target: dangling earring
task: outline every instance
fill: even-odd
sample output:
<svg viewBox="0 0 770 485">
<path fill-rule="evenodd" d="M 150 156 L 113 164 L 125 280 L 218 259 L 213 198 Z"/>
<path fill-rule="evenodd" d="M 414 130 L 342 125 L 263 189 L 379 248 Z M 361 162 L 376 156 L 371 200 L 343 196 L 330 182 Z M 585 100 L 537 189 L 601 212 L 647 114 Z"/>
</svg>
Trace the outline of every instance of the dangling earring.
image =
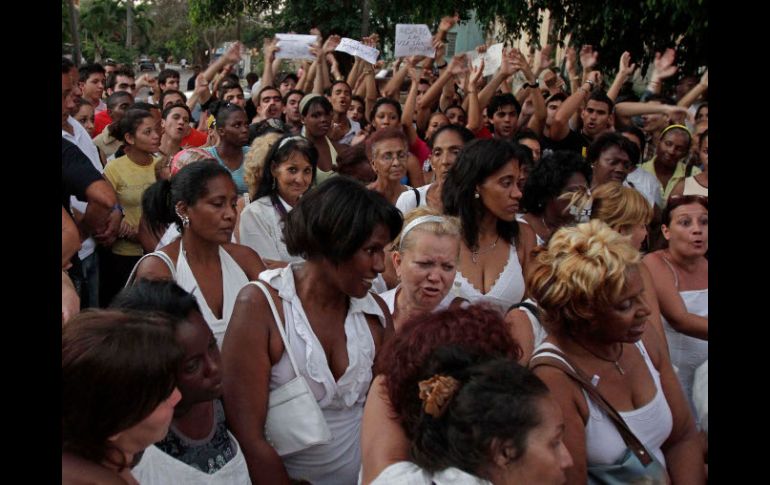
<svg viewBox="0 0 770 485">
<path fill-rule="evenodd" d="M 181 213 L 178 209 L 175 214 L 181 219 L 183 227 L 188 227 L 190 223 L 189 218 L 188 216 L 181 214 Z"/>
<path fill-rule="evenodd" d="M 481 198 L 480 197 L 480 194 L 476 191 L 474 194 L 474 198 L 477 199 Z"/>
<path fill-rule="evenodd" d="M 274 191 L 278 190 L 277 189 L 277 179 L 275 178 L 273 178 L 272 189 Z"/>
</svg>

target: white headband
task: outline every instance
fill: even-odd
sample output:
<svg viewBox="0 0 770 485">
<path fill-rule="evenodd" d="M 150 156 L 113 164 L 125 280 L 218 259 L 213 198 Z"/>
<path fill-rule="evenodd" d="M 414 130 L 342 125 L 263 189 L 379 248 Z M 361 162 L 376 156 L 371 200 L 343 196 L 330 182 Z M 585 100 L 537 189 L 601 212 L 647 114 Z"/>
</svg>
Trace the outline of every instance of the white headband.
<svg viewBox="0 0 770 485">
<path fill-rule="evenodd" d="M 289 142 L 292 141 L 298 141 L 305 140 L 305 138 L 301 136 L 295 135 L 296 136 L 291 136 L 283 139 L 279 145 L 278 148 L 279 150 Z"/>
<path fill-rule="evenodd" d="M 399 245 L 399 251 L 401 251 L 403 244 L 404 240 L 409 232 L 417 226 L 421 224 L 429 222 L 433 222 L 442 223 L 446 221 L 445 217 L 440 216 L 428 215 L 418 217 L 410 222 L 402 231 L 400 240 Z"/>
</svg>

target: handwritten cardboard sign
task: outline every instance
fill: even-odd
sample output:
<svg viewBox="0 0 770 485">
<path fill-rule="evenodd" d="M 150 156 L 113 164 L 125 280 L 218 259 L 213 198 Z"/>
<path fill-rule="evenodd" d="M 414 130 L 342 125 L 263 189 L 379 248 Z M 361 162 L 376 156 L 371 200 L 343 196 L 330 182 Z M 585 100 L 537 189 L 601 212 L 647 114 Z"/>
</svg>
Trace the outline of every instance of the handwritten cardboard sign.
<svg viewBox="0 0 770 485">
<path fill-rule="evenodd" d="M 299 59 L 315 60 L 317 58 L 310 53 L 310 46 L 317 41 L 317 37 L 313 35 L 287 34 L 276 34 L 279 49 L 276 53 L 276 58 Z"/>
<path fill-rule="evenodd" d="M 424 24 L 396 24 L 395 52 L 395 57 L 401 57 L 417 55 L 435 58 L 435 50 L 432 46 L 432 37 L 428 26 Z"/>
<path fill-rule="evenodd" d="M 375 64 L 379 55 L 379 50 L 373 47 L 367 46 L 356 40 L 348 38 L 342 38 L 340 43 L 335 50 L 347 53 L 360 58 L 371 64 Z"/>
<path fill-rule="evenodd" d="M 485 53 L 480 55 L 476 50 L 467 51 L 466 55 L 473 67 L 477 67 L 481 64 L 481 60 L 484 59 L 484 67 L 483 76 L 493 75 L 500 67 L 502 62 L 503 43 L 499 43 L 488 47 Z"/>
</svg>

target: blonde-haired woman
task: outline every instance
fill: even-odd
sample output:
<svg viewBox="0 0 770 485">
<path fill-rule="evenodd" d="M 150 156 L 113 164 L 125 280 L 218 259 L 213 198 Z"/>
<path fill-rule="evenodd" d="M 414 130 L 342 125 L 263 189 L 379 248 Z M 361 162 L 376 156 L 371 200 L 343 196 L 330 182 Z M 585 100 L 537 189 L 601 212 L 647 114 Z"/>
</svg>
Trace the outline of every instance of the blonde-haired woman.
<svg viewBox="0 0 770 485">
<path fill-rule="evenodd" d="M 424 206 L 408 212 L 404 221 L 404 228 L 393 243 L 392 262 L 399 282 L 398 286 L 381 294 L 393 317 L 395 330 L 399 329 L 402 323 L 416 316 L 464 302 L 451 292 L 457 269 L 461 238 L 461 227 L 458 219 L 450 216 L 444 216 L 434 209 Z"/>
<path fill-rule="evenodd" d="M 647 235 L 647 226 L 652 219 L 653 211 L 645 197 L 635 189 L 623 186 L 618 182 L 608 182 L 590 191 L 584 188 L 577 191 L 564 194 L 559 198 L 570 200 L 566 210 L 580 219 L 587 218 L 600 220 L 622 235 L 629 237 L 631 245 L 639 251 Z M 523 362 L 527 362 L 534 348 L 541 344 L 547 335 L 539 320 L 537 308 L 532 308 L 536 303 L 529 299 L 524 301 L 529 304 L 513 309 L 507 314 L 506 319 L 512 326 L 513 337 L 522 345 Z M 644 297 L 650 312 L 649 323 L 655 328 L 664 343 L 666 340 L 660 315 L 660 308 L 653 284 L 652 275 L 644 265 L 640 265 L 639 269 L 645 288 Z"/>
<path fill-rule="evenodd" d="M 640 254 L 625 238 L 601 221 L 594 220 L 574 227 L 560 229 L 551 239 L 547 247 L 537 251 L 535 268 L 527 275 L 527 288 L 543 310 L 548 337 L 536 350 L 530 363 L 560 403 L 565 419 L 565 442 L 574 460 L 574 467 L 567 471 L 568 483 L 585 483 L 589 475 L 595 477 L 600 468 L 615 465 L 627 470 L 628 447 L 606 412 L 587 395 L 583 386 L 566 373 L 570 370 L 589 377 L 591 389 L 596 391 L 615 409 L 631 431 L 662 466 L 650 465 L 632 477 L 624 476 L 625 481 L 648 477 L 665 480 L 663 466 L 673 482 L 705 483 L 703 461 L 693 418 L 662 341 L 657 332 L 647 330 L 650 312 L 643 295 L 644 288 L 640 270 Z"/>
<path fill-rule="evenodd" d="M 272 147 L 284 134 L 279 131 L 270 131 L 254 139 L 249 150 L 244 159 L 244 180 L 247 186 L 250 200 L 255 200 L 256 192 L 261 180 L 264 165 L 266 158 Z"/>
</svg>

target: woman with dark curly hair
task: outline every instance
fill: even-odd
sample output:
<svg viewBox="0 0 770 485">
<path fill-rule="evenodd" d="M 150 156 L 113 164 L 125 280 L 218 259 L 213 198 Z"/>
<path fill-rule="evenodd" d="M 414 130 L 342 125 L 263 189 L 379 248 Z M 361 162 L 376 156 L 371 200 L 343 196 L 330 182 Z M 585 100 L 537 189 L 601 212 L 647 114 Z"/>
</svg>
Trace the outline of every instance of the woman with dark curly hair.
<svg viewBox="0 0 770 485">
<path fill-rule="evenodd" d="M 385 347 L 378 368 L 383 372 L 375 380 L 368 397 L 362 430 L 363 467 L 362 474 L 363 483 L 386 484 L 407 483 L 474 483 L 478 484 L 527 483 L 564 484 L 564 468 L 571 466 L 571 460 L 561 440 L 560 411 L 543 384 L 529 371 L 515 363 L 520 351 L 495 309 L 477 305 L 463 309 L 455 309 L 434 313 L 408 322 Z"/>
<path fill-rule="evenodd" d="M 460 284 L 460 296 L 472 302 L 485 301 L 494 304 L 504 313 L 512 304 L 520 302 L 525 292 L 524 275 L 531 250 L 535 247 L 535 235 L 528 225 L 516 220 L 521 194 L 517 183 L 520 176 L 521 161 L 526 157 L 522 147 L 500 140 L 473 140 L 465 146 L 446 176 L 442 192 L 442 201 L 445 214 L 460 217 L 463 235 L 456 282 Z"/>
<path fill-rule="evenodd" d="M 520 220 L 529 225 L 536 235 L 538 246 L 545 246 L 553 233 L 561 227 L 581 219 L 580 214 L 574 214 L 567 211 L 569 201 L 560 197 L 562 194 L 575 191 L 582 187 L 589 187 L 592 175 L 591 168 L 580 155 L 570 151 L 557 151 L 547 154 L 541 161 L 530 173 L 526 183 L 521 201 L 525 213 Z"/>
</svg>

